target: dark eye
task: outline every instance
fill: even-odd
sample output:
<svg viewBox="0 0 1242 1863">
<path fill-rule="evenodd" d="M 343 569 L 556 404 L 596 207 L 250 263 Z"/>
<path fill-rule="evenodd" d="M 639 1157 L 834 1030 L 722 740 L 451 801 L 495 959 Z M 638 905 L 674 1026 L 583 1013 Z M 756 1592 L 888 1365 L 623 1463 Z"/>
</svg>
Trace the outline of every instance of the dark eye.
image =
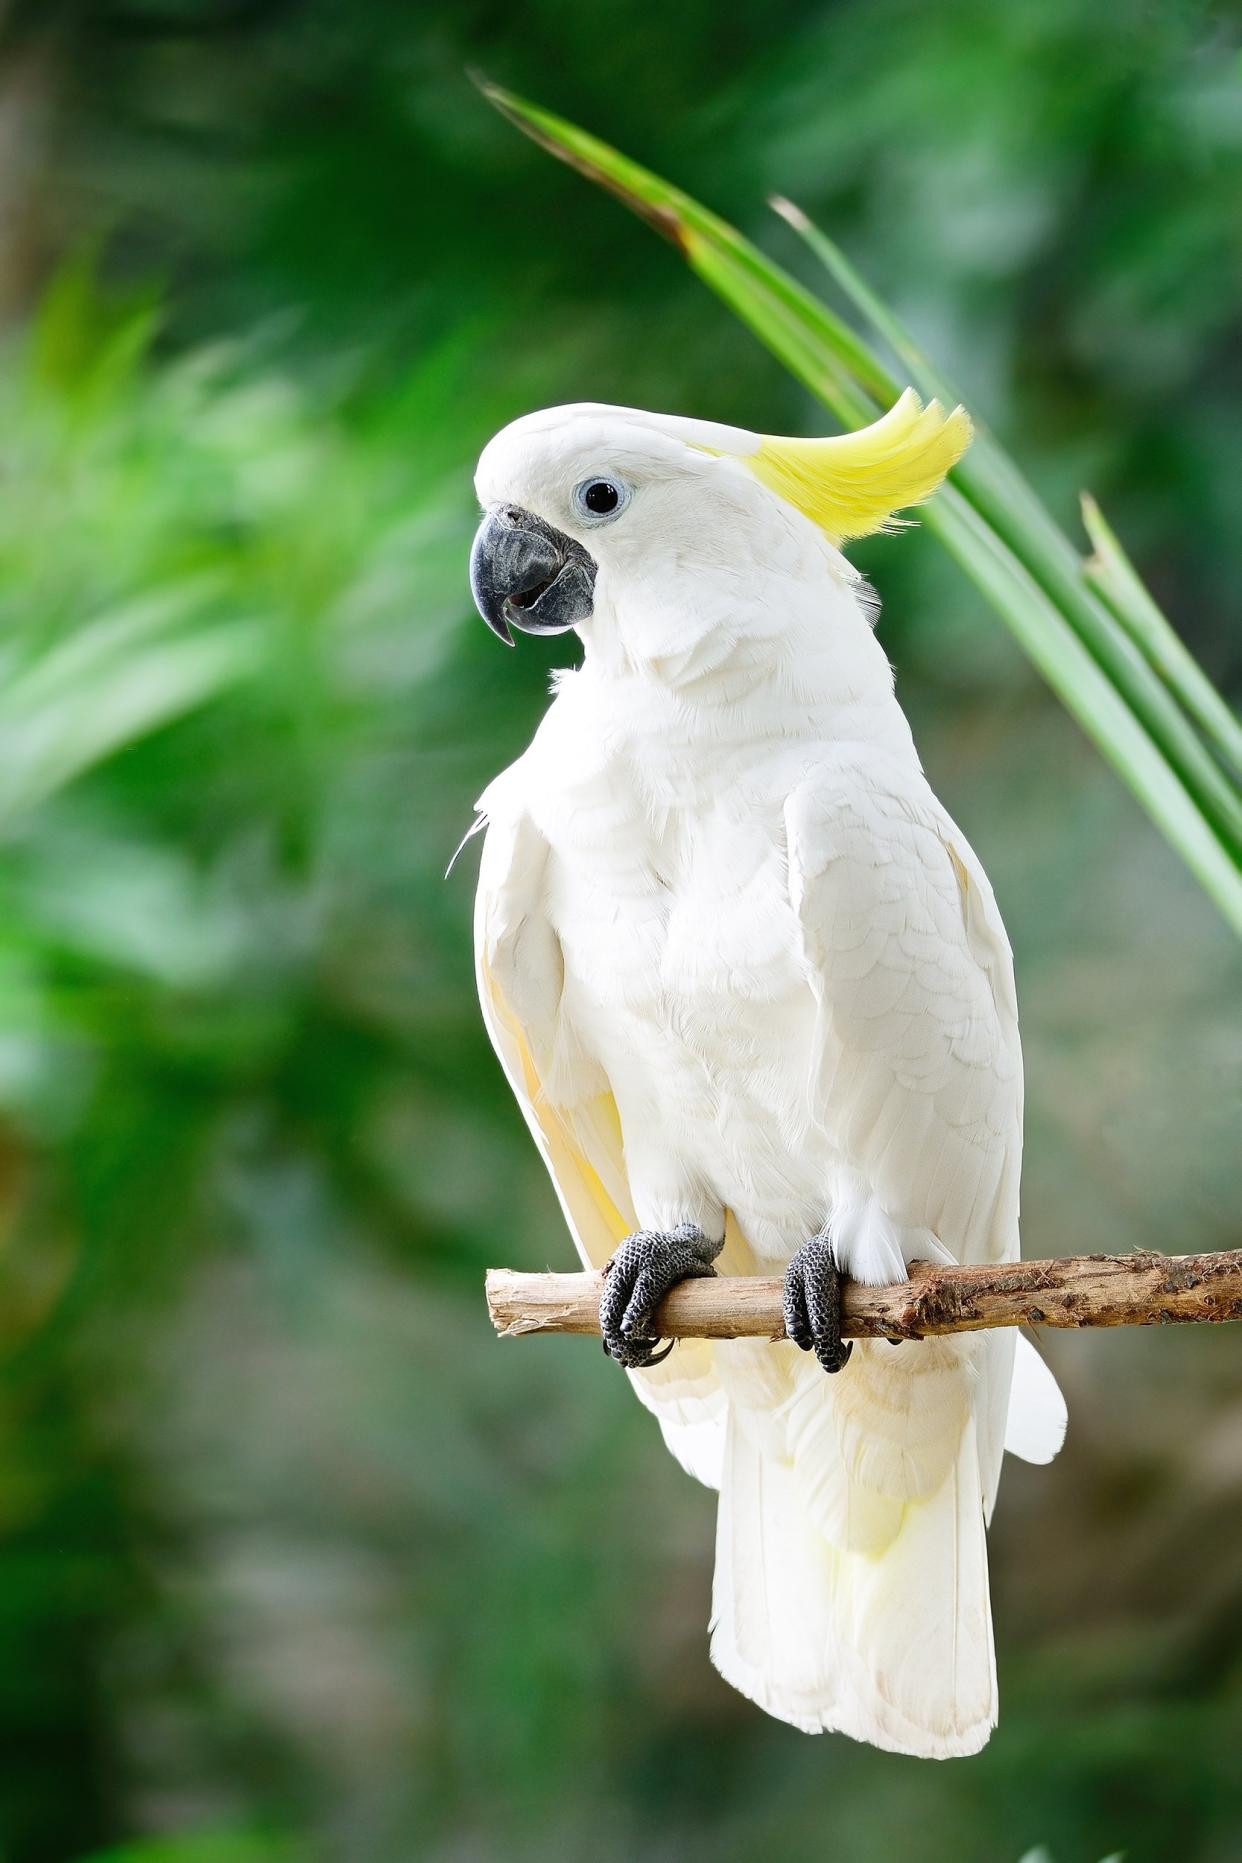
<svg viewBox="0 0 1242 1863">
<path fill-rule="evenodd" d="M 584 480 L 574 489 L 573 502 L 576 514 L 586 522 L 599 523 L 617 515 L 629 501 L 630 490 L 621 480 L 601 475 Z"/>
</svg>

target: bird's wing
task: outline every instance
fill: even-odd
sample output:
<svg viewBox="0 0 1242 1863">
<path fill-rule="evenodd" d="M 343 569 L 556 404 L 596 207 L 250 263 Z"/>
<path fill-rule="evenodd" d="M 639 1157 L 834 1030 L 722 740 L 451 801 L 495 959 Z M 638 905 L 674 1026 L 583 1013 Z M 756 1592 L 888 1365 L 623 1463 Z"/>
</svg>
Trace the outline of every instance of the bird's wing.
<svg viewBox="0 0 1242 1863">
<path fill-rule="evenodd" d="M 750 1387 L 760 1368 L 722 1358 L 721 1371 L 737 1400 L 728 1426 L 719 1518 L 712 1655 L 730 1682 L 773 1712 L 807 1729 L 834 1728 L 901 1752 L 943 1756 L 977 1751 L 996 1719 L 996 1689 L 983 1528 L 996 1491 L 1011 1394 L 1021 1408 L 1012 1446 L 1029 1455 L 1056 1452 L 1060 1394 L 1029 1346 L 1014 1377 L 1015 1334 L 1005 1332 L 900 1344 L 860 1341 L 846 1370 L 829 1380 L 809 1361 L 791 1369 L 792 1394 L 773 1406 L 768 1434 L 757 1433 Z M 820 1026 L 812 1091 L 816 1120 L 906 1236 L 963 1260 L 1003 1259 L 1017 1253 L 1022 1081 L 1011 960 L 990 888 L 970 849 L 919 779 L 840 754 L 807 775 L 785 806 L 789 883 Z"/>
<path fill-rule="evenodd" d="M 1018 1255 L 1018 1198 L 1022 1135 L 1022 1071 L 1011 953 L 990 885 L 972 849 L 919 776 L 843 751 L 812 770 L 788 800 L 785 812 L 790 889 L 804 941 L 803 958 L 819 1016 L 818 1071 L 812 1087 L 818 1117 L 892 1219 L 962 1262 L 1010 1259 Z M 1015 1335 L 1007 1329 L 952 1352 L 961 1374 L 912 1381 L 920 1349 L 871 1355 L 834 1383 L 833 1418 L 852 1475 L 901 1498 L 912 1498 L 960 1436 L 967 1413 L 975 1413 L 985 1507 L 992 1506 L 1009 1415 Z M 1048 1393 L 1048 1375 L 1020 1381 L 1022 1391 Z M 912 1464 L 911 1445 L 922 1438 L 927 1453 Z M 912 1437 L 908 1423 L 917 1408 L 923 1426 Z M 1015 1418 L 1014 1448 L 1025 1440 Z"/>
<path fill-rule="evenodd" d="M 1022 1072 L 1011 954 L 990 886 L 971 848 L 920 778 L 842 754 L 815 769 L 785 805 L 790 888 L 804 938 L 804 961 L 821 1020 L 816 1102 L 835 1139 L 892 1218 L 908 1229 L 930 1231 L 959 1262 L 1010 1259 L 1018 1253 L 1018 1185 L 1021 1157 Z"/>
<path fill-rule="evenodd" d="M 502 778 L 479 805 L 490 815 L 481 862 L 475 921 L 477 983 L 486 1027 L 549 1174 L 584 1266 L 600 1270 L 610 1259 L 619 1241 L 638 1227 L 629 1188 L 617 1107 L 606 1075 L 580 1045 L 562 1003 L 564 972 L 561 945 L 544 906 L 549 847 L 526 812 L 510 801 Z M 641 1401 L 656 1414 L 670 1449 L 688 1471 L 711 1486 L 719 1486 L 726 1406 L 709 1341 L 685 1341 L 661 1365 L 629 1374 Z"/>
</svg>

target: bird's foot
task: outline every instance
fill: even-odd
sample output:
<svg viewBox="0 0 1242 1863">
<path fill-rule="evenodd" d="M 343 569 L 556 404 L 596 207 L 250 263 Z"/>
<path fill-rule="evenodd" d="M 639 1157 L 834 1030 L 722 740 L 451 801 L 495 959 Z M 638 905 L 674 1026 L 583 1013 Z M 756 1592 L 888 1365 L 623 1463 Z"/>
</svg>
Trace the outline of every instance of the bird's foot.
<svg viewBox="0 0 1242 1863">
<path fill-rule="evenodd" d="M 672 1340 L 658 1352 L 659 1338 L 652 1331 L 655 1310 L 671 1288 L 684 1279 L 714 1276 L 712 1262 L 723 1246 L 723 1239 L 711 1242 L 695 1224 L 683 1224 L 668 1232 L 638 1231 L 623 1239 L 605 1270 L 599 1313 L 604 1352 L 629 1370 L 659 1364 L 672 1349 Z"/>
<path fill-rule="evenodd" d="M 841 1298 L 844 1278 L 836 1263 L 831 1243 L 819 1235 L 805 1242 L 791 1260 L 785 1274 L 783 1302 L 786 1334 L 802 1351 L 812 1350 L 825 1373 L 838 1373 L 852 1354 L 852 1343 L 841 1339 Z"/>
</svg>

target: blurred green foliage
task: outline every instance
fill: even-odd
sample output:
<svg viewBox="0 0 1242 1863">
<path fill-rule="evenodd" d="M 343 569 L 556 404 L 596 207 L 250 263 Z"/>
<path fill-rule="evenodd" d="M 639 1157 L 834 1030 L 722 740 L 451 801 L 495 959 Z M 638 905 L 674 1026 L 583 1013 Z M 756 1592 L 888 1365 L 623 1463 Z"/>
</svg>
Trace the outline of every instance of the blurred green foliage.
<svg viewBox="0 0 1242 1863">
<path fill-rule="evenodd" d="M 504 656 L 467 611 L 471 460 L 498 424 L 540 401 L 607 398 L 790 431 L 816 418 L 789 381 L 638 226 L 496 122 L 462 75 L 470 61 L 595 127 L 802 264 L 760 204 L 778 186 L 840 237 L 1015 450 L 1066 522 L 1086 481 L 1214 677 L 1237 680 L 1242 538 L 1236 523 L 1242 114 L 1236 26 L 1205 6 L 1127 0 L 1111 14 L 1058 0 L 625 7 L 267 4 L 61 4 L 0 10 L 0 139 L 24 158 L 4 167 L 0 297 L 10 311 L 0 370 L 0 1832 L 3 1863 L 286 1863 L 286 1859 L 750 1858 L 761 1851 L 991 1863 L 1043 1844 L 1064 1863 L 1124 1848 L 1132 1863 L 1225 1862 L 1241 1852 L 1242 1384 L 1228 1334 L 1056 1341 L 1074 1427 L 1053 1470 L 1008 1472 L 993 1538 L 1003 1725 L 980 1760 L 927 1768 L 772 1724 L 719 1684 L 705 1657 L 712 1511 L 588 1341 L 496 1346 L 481 1307 L 483 1267 L 569 1262 L 560 1216 L 477 1024 L 468 941 L 472 853 L 440 878 L 486 778 L 527 741 L 564 641 Z M 1236 1245 L 1237 956 L 1208 904 L 953 571 L 917 533 L 858 552 L 885 597 L 884 633 L 933 778 L 990 867 L 1017 947 L 1028 1059 L 1027 1250 Z"/>
</svg>

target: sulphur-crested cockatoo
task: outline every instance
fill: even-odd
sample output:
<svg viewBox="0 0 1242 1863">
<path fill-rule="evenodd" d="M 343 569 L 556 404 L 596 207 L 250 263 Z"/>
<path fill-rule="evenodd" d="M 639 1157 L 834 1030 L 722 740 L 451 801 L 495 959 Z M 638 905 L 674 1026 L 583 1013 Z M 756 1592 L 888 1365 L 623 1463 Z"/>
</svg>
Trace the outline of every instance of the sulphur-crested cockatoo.
<svg viewBox="0 0 1242 1863">
<path fill-rule="evenodd" d="M 970 846 L 928 787 L 874 627 L 875 599 L 840 549 L 929 495 L 969 443 L 969 420 L 907 394 L 867 430 L 828 439 L 765 438 L 728 426 L 601 405 L 563 406 L 514 421 L 483 452 L 476 483 L 485 514 L 470 563 L 477 606 L 496 633 L 579 631 L 583 664 L 564 675 L 528 750 L 487 788 L 476 932 L 479 987 L 488 1028 L 588 1267 L 606 1268 L 600 1330 L 686 1470 L 720 1491 L 710 1653 L 726 1679 L 770 1713 L 807 1731 L 836 1730 L 909 1755 L 964 1756 L 984 1745 L 998 1713 L 985 1541 L 1004 1446 L 1035 1462 L 1052 1457 L 1065 1429 L 1060 1392 L 1032 1348 L 1010 1331 L 842 1347 L 838 1276 L 892 1283 L 914 1259 L 984 1263 L 1017 1255 L 1023 1083 L 1010 950 L 989 882 Z M 785 1269 L 788 1343 L 690 1341 L 658 1354 L 650 1316 L 671 1284 L 714 1266 L 734 1275 Z"/>
</svg>

